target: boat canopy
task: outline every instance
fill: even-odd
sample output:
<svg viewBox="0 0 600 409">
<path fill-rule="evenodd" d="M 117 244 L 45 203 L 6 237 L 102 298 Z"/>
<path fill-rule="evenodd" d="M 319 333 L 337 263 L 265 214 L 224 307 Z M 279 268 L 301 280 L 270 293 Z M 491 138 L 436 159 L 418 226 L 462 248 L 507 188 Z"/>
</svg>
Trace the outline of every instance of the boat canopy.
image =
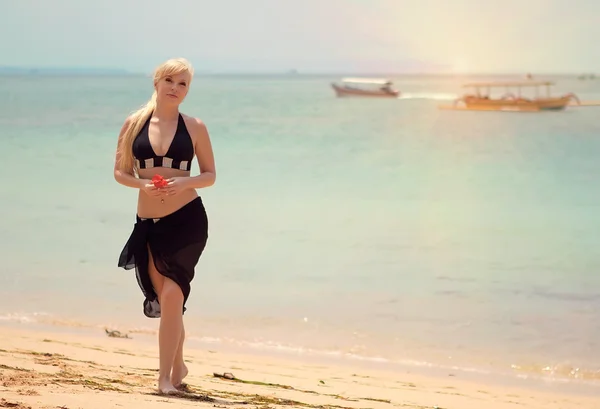
<svg viewBox="0 0 600 409">
<path fill-rule="evenodd" d="M 386 84 L 391 84 L 392 82 L 391 80 L 384 78 L 363 78 L 351 77 L 347 77 L 342 79 L 342 82 L 347 83 L 373 84 L 385 85 Z"/>
<path fill-rule="evenodd" d="M 499 87 L 528 87 L 547 86 L 551 86 L 556 83 L 549 81 L 533 81 L 512 81 L 504 82 L 500 81 L 490 82 L 484 82 L 468 83 L 463 85 L 463 88 L 468 88 Z"/>
</svg>

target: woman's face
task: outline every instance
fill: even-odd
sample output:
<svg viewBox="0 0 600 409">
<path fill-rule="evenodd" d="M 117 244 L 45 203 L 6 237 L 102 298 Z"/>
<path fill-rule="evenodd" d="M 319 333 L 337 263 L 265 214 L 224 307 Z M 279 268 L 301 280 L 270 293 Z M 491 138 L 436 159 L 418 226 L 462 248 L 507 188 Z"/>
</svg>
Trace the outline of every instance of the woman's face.
<svg viewBox="0 0 600 409">
<path fill-rule="evenodd" d="M 157 93 L 157 100 L 164 103 L 179 104 L 184 100 L 188 92 L 191 78 L 188 72 L 181 72 L 183 73 L 168 75 L 160 79 L 155 85 Z"/>
</svg>

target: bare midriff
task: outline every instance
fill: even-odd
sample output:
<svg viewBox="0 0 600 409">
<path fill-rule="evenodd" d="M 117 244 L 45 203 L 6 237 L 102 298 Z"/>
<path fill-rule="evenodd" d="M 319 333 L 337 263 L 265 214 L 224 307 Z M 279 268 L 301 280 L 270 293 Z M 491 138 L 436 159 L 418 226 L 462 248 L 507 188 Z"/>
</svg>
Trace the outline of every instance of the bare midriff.
<svg viewBox="0 0 600 409">
<path fill-rule="evenodd" d="M 150 196 L 144 190 L 140 189 L 138 196 L 137 215 L 142 218 L 161 218 L 176 211 L 199 196 L 195 189 L 187 189 L 175 195 L 170 195 Z M 150 181 L 156 175 L 160 175 L 166 179 L 174 177 L 186 177 L 190 176 L 190 172 L 177 169 L 165 168 L 160 168 L 143 169 L 139 169 L 139 178 Z"/>
</svg>

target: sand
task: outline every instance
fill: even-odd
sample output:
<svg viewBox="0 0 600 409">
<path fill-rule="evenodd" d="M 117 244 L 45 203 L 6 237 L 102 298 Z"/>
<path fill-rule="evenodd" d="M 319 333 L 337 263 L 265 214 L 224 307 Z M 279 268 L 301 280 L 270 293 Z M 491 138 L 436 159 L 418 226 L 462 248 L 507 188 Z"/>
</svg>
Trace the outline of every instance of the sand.
<svg viewBox="0 0 600 409">
<path fill-rule="evenodd" d="M 157 355 L 156 345 L 131 338 L 115 338 L 100 334 L 92 336 L 18 328 L 0 325 L 0 408 L 55 408 L 82 409 L 207 407 L 230 408 L 437 408 L 441 409 L 570 408 L 584 409 L 600 407 L 600 400 L 585 396 L 553 394 L 537 390 L 518 389 L 470 382 L 453 377 L 427 377 L 406 373 L 396 373 L 339 366 L 319 365 L 291 359 L 227 353 L 217 350 L 187 350 L 186 354 L 190 375 L 186 378 L 187 389 L 178 396 L 161 396 L 156 393 Z M 231 374 L 235 379 L 220 378 L 225 373 Z"/>
</svg>

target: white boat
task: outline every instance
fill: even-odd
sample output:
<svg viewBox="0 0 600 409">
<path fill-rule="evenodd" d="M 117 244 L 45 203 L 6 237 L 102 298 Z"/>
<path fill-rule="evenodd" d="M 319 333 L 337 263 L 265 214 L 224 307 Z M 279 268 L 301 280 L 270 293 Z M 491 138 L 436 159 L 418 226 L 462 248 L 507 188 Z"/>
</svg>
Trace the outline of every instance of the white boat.
<svg viewBox="0 0 600 409">
<path fill-rule="evenodd" d="M 391 80 L 384 78 L 359 78 L 349 77 L 341 79 L 341 84 L 333 83 L 331 85 L 335 92 L 337 97 L 380 97 L 397 98 L 401 93 L 397 90 L 393 89 L 393 84 Z"/>
</svg>

